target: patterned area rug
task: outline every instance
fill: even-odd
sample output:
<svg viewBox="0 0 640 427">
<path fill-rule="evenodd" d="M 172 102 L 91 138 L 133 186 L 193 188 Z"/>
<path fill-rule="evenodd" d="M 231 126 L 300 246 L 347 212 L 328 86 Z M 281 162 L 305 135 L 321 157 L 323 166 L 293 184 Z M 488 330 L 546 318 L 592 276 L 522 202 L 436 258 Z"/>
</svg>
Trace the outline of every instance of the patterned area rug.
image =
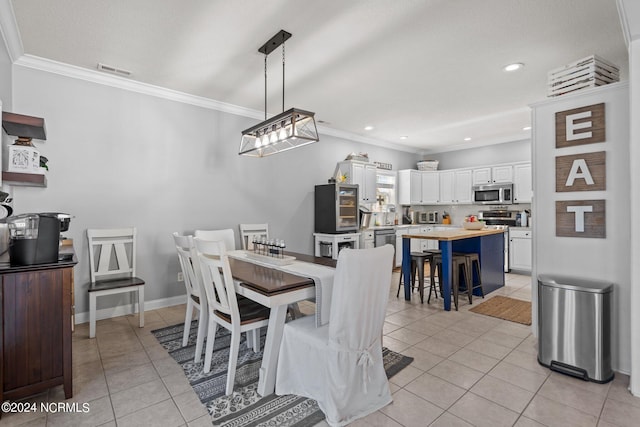
<svg viewBox="0 0 640 427">
<path fill-rule="evenodd" d="M 203 373 L 204 353 L 199 363 L 193 362 L 198 321 L 194 321 L 191 327 L 188 345 L 181 348 L 183 324 L 176 325 L 152 331 L 159 342 L 182 367 L 186 376 L 194 390 L 212 417 L 213 425 L 226 427 L 255 426 L 282 426 L 311 427 L 323 420 L 325 416 L 320 410 L 315 400 L 293 395 L 278 396 L 274 394 L 261 399 L 257 392 L 257 384 L 262 356 L 262 352 L 255 353 L 246 347 L 244 333 L 241 340 L 233 395 L 225 396 L 227 370 L 229 353 L 230 334 L 225 328 L 218 328 L 215 339 L 211 372 L 207 374 Z M 383 359 L 388 379 L 396 374 L 411 363 L 414 359 L 383 348 Z M 261 338 L 261 349 L 264 345 L 266 327 Z"/>
<path fill-rule="evenodd" d="M 502 296 L 497 295 L 486 301 L 468 310 L 475 313 L 476 313 L 498 318 L 526 325 L 531 325 L 532 321 L 531 308 L 531 302 Z"/>
</svg>

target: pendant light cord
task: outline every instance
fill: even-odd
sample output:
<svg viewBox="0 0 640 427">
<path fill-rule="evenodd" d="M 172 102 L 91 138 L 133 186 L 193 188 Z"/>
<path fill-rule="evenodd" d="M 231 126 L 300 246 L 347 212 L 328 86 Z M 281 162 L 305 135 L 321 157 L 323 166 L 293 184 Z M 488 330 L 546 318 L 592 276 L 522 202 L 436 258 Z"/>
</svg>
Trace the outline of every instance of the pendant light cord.
<svg viewBox="0 0 640 427">
<path fill-rule="evenodd" d="M 265 94 L 264 99 L 264 108 L 265 120 L 267 120 L 267 58 L 268 54 L 265 54 L 264 59 L 264 80 L 265 78 L 264 90 Z"/>
<path fill-rule="evenodd" d="M 282 110 L 284 113 L 285 105 L 285 44 L 283 41 L 282 46 Z"/>
</svg>

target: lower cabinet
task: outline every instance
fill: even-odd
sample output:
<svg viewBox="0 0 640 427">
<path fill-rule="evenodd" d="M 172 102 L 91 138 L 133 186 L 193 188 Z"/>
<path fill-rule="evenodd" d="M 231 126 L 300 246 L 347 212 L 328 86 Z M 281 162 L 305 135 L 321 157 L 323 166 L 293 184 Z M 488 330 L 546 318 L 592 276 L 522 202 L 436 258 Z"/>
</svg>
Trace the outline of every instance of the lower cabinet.
<svg viewBox="0 0 640 427">
<path fill-rule="evenodd" d="M 510 268 L 514 270 L 530 272 L 532 268 L 532 232 L 529 230 L 518 230 L 510 227 L 509 234 L 509 258 Z"/>
<path fill-rule="evenodd" d="M 374 231 L 370 231 L 369 230 L 361 232 L 360 239 L 360 248 L 367 249 L 376 247 L 375 246 L 375 235 Z"/>
<path fill-rule="evenodd" d="M 64 384 L 65 398 L 72 398 L 72 310 L 73 266 L 62 268 L 54 268 L 2 273 L 0 288 L 0 329 L 2 333 L 0 344 L 0 401 L 20 399 L 46 390 L 51 387 Z"/>
</svg>

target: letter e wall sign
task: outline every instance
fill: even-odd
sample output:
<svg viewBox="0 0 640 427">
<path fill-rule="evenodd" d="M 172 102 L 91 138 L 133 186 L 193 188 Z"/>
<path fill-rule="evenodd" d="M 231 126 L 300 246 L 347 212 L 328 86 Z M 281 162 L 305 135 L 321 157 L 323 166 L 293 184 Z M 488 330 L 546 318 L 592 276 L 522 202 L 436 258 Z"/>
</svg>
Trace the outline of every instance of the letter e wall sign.
<svg viewBox="0 0 640 427">
<path fill-rule="evenodd" d="M 560 112 L 556 112 L 556 148 L 561 148 L 586 144 L 604 142 L 605 140 L 605 103 L 601 103 L 588 106 Z"/>
<path fill-rule="evenodd" d="M 556 201 L 556 236 L 562 237 L 606 238 L 606 221 L 605 200 L 579 200 L 577 201 Z"/>
<path fill-rule="evenodd" d="M 556 156 L 556 192 L 591 191 L 606 191 L 606 152 L 602 152 L 586 153 L 574 155 L 560 156 Z"/>
</svg>

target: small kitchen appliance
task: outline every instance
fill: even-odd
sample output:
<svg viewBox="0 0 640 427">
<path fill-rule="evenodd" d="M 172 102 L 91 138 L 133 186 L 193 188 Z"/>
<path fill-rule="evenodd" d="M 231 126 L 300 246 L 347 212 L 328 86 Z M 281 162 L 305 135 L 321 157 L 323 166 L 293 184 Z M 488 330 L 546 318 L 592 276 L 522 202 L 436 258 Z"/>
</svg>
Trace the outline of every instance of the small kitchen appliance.
<svg viewBox="0 0 640 427">
<path fill-rule="evenodd" d="M 422 224 L 437 224 L 439 221 L 439 213 L 436 211 L 428 211 L 426 212 L 420 212 L 418 218 L 418 222 Z"/>
<path fill-rule="evenodd" d="M 500 184 L 496 184 L 474 185 L 472 188 L 473 202 L 477 204 L 491 204 L 504 205 L 513 203 L 513 183 L 502 183 Z"/>
<path fill-rule="evenodd" d="M 9 256 L 11 265 L 20 266 L 58 262 L 59 251 L 60 221 L 55 214 L 47 213 L 29 213 L 8 218 L 7 222 L 9 229 L 10 238 L 9 247 Z"/>
<path fill-rule="evenodd" d="M 362 229 L 366 229 L 370 227 L 371 218 L 372 216 L 372 212 L 367 208 L 362 206 L 361 205 L 359 209 L 360 213 L 360 228 Z"/>
</svg>

